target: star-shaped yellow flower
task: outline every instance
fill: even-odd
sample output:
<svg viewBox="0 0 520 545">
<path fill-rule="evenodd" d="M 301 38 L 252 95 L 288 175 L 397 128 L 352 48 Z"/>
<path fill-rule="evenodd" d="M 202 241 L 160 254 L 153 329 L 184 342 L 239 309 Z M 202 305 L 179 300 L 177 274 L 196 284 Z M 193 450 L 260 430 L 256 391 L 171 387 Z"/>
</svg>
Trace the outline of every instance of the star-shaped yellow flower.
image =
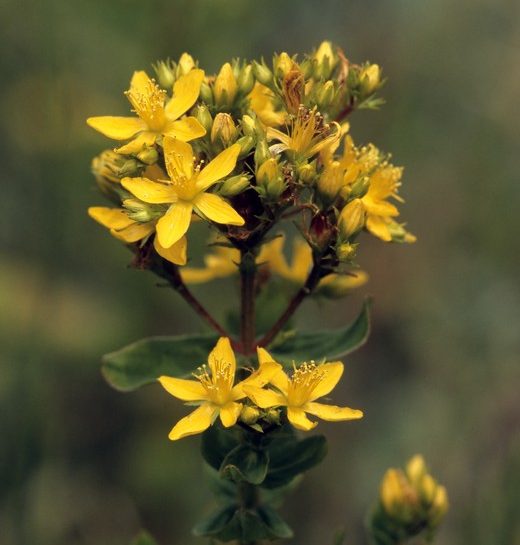
<svg viewBox="0 0 520 545">
<path fill-rule="evenodd" d="M 317 399 L 330 393 L 338 383 L 343 373 L 344 367 L 342 363 L 340 361 L 318 364 L 312 363 L 304 363 L 298 367 L 295 366 L 292 375 L 288 376 L 281 368 L 270 378 L 269 383 L 275 387 L 276 391 L 261 388 L 256 384 L 247 384 L 243 388 L 249 398 L 260 408 L 281 407 L 286 407 L 289 422 L 298 429 L 308 431 L 314 428 L 318 424 L 307 418 L 306 413 L 313 415 L 328 421 L 338 421 L 358 419 L 363 417 L 362 411 L 349 408 L 317 403 Z M 275 360 L 265 349 L 259 348 L 258 353 L 260 365 L 264 365 Z"/>
<path fill-rule="evenodd" d="M 190 435 L 201 433 L 207 429 L 219 415 L 223 426 L 230 427 L 236 424 L 243 406 L 239 401 L 247 397 L 243 389 L 248 386 L 255 386 L 260 389 L 280 368 L 279 364 L 272 361 L 267 361 L 260 364 L 259 369 L 244 380 L 235 385 L 236 363 L 235 356 L 228 338 L 221 337 L 208 357 L 208 366 L 204 365 L 194 375 L 196 380 L 181 379 L 165 376 L 159 377 L 159 381 L 166 391 L 175 397 L 190 403 L 201 404 L 193 412 L 179 421 L 172 429 L 169 435 L 170 440 L 177 440 Z"/>
<path fill-rule="evenodd" d="M 205 135 L 206 131 L 195 117 L 179 118 L 193 106 L 199 95 L 201 84 L 204 78 L 204 72 L 198 69 L 194 69 L 177 79 L 173 87 L 173 97 L 166 103 L 166 91 L 162 90 L 144 71 L 136 71 L 132 77 L 130 88 L 126 93 L 128 99 L 138 117 L 99 116 L 87 119 L 87 123 L 96 130 L 108 137 L 117 140 L 135 139 L 115 151 L 124 154 L 137 153 L 145 146 L 152 146 L 160 135 L 178 138 L 183 141 L 188 141 Z"/>
<path fill-rule="evenodd" d="M 226 149 L 218 155 L 202 169 L 195 167 L 195 158 L 190 144 L 165 136 L 163 143 L 165 163 L 170 180 L 160 181 L 153 181 L 146 178 L 124 178 L 121 182 L 124 187 L 143 202 L 155 204 L 170 204 L 165 214 L 158 220 L 156 228 L 161 247 L 168 248 L 179 240 L 188 230 L 194 211 L 202 217 L 217 223 L 235 225 L 244 225 L 244 219 L 220 196 L 206 192 L 209 188 L 232 172 L 235 167 L 240 149 L 240 145 L 236 144 Z"/>
<path fill-rule="evenodd" d="M 156 228 L 156 221 L 151 221 L 144 223 L 135 221 L 129 217 L 126 210 L 122 208 L 96 207 L 90 207 L 88 210 L 89 215 L 96 221 L 105 227 L 109 229 L 112 235 L 127 244 L 135 243 L 144 239 L 153 234 Z M 154 236 L 154 247 L 157 253 L 166 260 L 178 265 L 185 265 L 187 260 L 187 242 L 186 237 L 182 237 L 179 241 L 168 248 L 163 247 L 158 240 L 158 236 Z"/>
</svg>

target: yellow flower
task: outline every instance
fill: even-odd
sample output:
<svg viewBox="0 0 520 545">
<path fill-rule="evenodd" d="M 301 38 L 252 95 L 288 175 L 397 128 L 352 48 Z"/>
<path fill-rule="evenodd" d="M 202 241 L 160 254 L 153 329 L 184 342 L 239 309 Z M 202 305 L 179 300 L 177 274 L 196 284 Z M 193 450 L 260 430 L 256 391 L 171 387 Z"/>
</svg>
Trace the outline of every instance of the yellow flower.
<svg viewBox="0 0 520 545">
<path fill-rule="evenodd" d="M 183 281 L 188 284 L 197 284 L 207 282 L 217 278 L 224 278 L 232 275 L 238 272 L 237 264 L 240 260 L 240 253 L 238 249 L 228 247 L 216 246 L 213 252 L 204 257 L 205 267 L 198 268 L 194 267 L 187 267 L 182 269 L 181 273 Z"/>
<path fill-rule="evenodd" d="M 235 356 L 228 338 L 222 337 L 208 356 L 208 366 L 204 365 L 194 374 L 195 380 L 180 379 L 166 376 L 161 376 L 158 380 L 166 391 L 175 397 L 190 403 L 200 404 L 198 408 L 182 419 L 174 426 L 169 435 L 170 440 L 177 440 L 190 435 L 201 433 L 207 429 L 219 415 L 223 426 L 228 427 L 235 425 L 240 415 L 243 405 L 240 401 L 246 397 L 244 390 L 247 386 L 255 386 L 259 388 L 268 383 L 269 379 L 280 369 L 279 365 L 271 360 L 260 364 L 259 369 L 244 380 L 235 385 L 236 363 Z"/>
<path fill-rule="evenodd" d="M 286 133 L 272 127 L 268 127 L 267 132 L 268 139 L 273 139 L 278 140 L 281 144 L 273 145 L 271 149 L 276 153 L 287 151 L 294 153 L 299 160 L 307 159 L 311 157 L 340 139 L 341 135 L 341 127 L 337 122 L 325 123 L 322 115 L 314 109 L 310 110 L 300 105 L 297 113 L 289 125 Z"/>
<path fill-rule="evenodd" d="M 166 249 L 179 240 L 187 231 L 191 222 L 193 210 L 204 218 L 218 223 L 234 225 L 244 225 L 244 220 L 227 202 L 218 195 L 206 192 L 209 188 L 226 176 L 235 168 L 240 148 L 238 144 L 228 147 L 202 169 L 194 164 L 195 160 L 191 146 L 187 143 L 177 139 L 166 137 L 163 142 L 165 163 L 170 180 L 160 181 L 153 181 L 146 178 L 124 178 L 121 183 L 129 191 L 143 202 L 154 204 L 170 204 L 165 213 L 158 221 L 156 228 L 160 244 Z"/>
<path fill-rule="evenodd" d="M 258 82 L 256 82 L 249 96 L 250 102 L 250 107 L 264 125 L 268 127 L 272 127 L 282 125 L 286 119 L 286 113 L 280 110 L 275 107 L 275 95 L 268 87 Z"/>
<path fill-rule="evenodd" d="M 249 398 L 259 407 L 264 409 L 272 407 L 286 407 L 288 420 L 295 427 L 301 430 L 308 431 L 314 428 L 317 424 L 307 418 L 306 413 L 313 415 L 328 421 L 342 421 L 362 418 L 362 411 L 349 408 L 317 403 L 316 400 L 329 394 L 338 383 L 343 373 L 344 367 L 340 361 L 318 364 L 311 362 L 302 364 L 295 368 L 290 378 L 280 367 L 269 379 L 269 383 L 275 387 L 276 391 L 261 388 L 258 384 L 247 384 L 243 388 Z M 260 366 L 274 361 L 270 354 L 263 348 L 258 348 L 258 354 Z"/>
<path fill-rule="evenodd" d="M 125 209 L 121 208 L 95 207 L 90 207 L 88 210 L 89 215 L 96 221 L 105 227 L 109 229 L 112 235 L 127 244 L 135 243 L 145 239 L 154 233 L 156 228 L 156 221 L 154 220 L 143 223 L 131 219 Z M 160 243 L 157 236 L 154 236 L 154 247 L 156 251 L 161 257 L 177 265 L 185 265 L 187 260 L 187 244 L 186 237 L 182 237 L 179 241 L 168 248 L 163 247 Z"/>
<path fill-rule="evenodd" d="M 188 141 L 205 135 L 206 131 L 194 116 L 178 119 L 191 108 L 198 98 L 201 84 L 204 78 L 204 72 L 198 69 L 194 69 L 179 78 L 173 86 L 173 97 L 166 103 L 166 91 L 162 90 L 144 71 L 134 72 L 129 89 L 126 94 L 138 117 L 120 117 L 110 116 L 92 117 L 87 119 L 87 123 L 96 130 L 108 137 L 117 140 L 125 140 L 134 138 L 131 142 L 121 147 L 117 151 L 124 154 L 137 153 L 146 146 L 152 146 L 159 136 L 171 136 L 183 141 Z"/>
</svg>

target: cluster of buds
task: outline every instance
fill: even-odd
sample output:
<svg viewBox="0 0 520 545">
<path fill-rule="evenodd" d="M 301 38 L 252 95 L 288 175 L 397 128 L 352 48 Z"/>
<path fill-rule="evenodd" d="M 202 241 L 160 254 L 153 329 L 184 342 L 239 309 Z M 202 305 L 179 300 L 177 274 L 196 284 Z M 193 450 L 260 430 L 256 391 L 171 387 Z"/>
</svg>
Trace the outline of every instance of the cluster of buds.
<svg viewBox="0 0 520 545">
<path fill-rule="evenodd" d="M 417 536 L 421 536 L 428 542 L 432 540 L 436 529 L 442 520 L 448 509 L 448 501 L 445 487 L 439 485 L 428 472 L 424 460 L 419 454 L 410 459 L 404 470 L 391 468 L 387 471 L 381 483 L 379 503 L 370 520 L 370 531 L 375 545 L 393 545 L 402 543 Z"/>
</svg>

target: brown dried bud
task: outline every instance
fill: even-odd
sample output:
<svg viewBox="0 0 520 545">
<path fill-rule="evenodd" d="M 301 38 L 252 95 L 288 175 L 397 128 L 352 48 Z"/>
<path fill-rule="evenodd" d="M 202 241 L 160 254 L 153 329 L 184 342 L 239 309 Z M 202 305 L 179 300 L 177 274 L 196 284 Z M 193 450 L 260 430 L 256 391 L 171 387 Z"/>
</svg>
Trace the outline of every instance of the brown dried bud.
<svg viewBox="0 0 520 545">
<path fill-rule="evenodd" d="M 284 76 L 283 83 L 283 94 L 287 109 L 292 114 L 296 114 L 303 100 L 305 89 L 305 80 L 301 71 L 297 68 L 293 68 Z"/>
</svg>

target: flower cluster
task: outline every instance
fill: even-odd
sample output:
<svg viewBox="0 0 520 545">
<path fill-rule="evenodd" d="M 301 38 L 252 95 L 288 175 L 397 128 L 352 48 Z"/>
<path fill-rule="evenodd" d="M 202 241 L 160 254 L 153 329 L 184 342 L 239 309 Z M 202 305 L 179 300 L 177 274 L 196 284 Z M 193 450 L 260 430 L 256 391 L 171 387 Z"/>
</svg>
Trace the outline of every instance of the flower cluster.
<svg viewBox="0 0 520 545">
<path fill-rule="evenodd" d="M 415 239 L 396 219 L 399 213 L 392 199 L 397 201 L 402 171 L 373 145 L 358 147 L 354 145 L 346 118 L 354 109 L 375 108 L 382 102 L 375 96 L 383 81 L 377 64 L 353 65 L 340 49 L 324 41 L 316 51 L 300 60 L 284 52 L 274 56 L 272 63 L 238 61 L 224 64 L 217 75 L 207 75 L 190 55 L 184 53 L 178 61 L 157 62 L 155 80 L 143 71 L 135 71 L 126 94 L 134 115 L 126 117 L 106 116 L 88 118 L 88 125 L 120 144 L 114 151 L 105 151 L 93 161 L 92 167 L 100 188 L 116 207 L 91 207 L 88 214 L 134 250 L 141 265 L 153 254 L 180 267 L 188 264 L 187 237 L 195 220 L 206 222 L 226 242 L 230 251 L 217 254 L 220 262 L 231 273 L 234 267 L 233 251 L 248 248 L 258 258 L 270 241 L 269 236 L 288 217 L 297 223 L 302 237 L 296 240 L 295 267 L 274 266 L 275 273 L 303 284 L 312 265 L 319 267 L 318 282 L 323 288 L 325 279 L 336 296 L 364 282 L 365 274 L 354 271 L 358 234 L 364 230 L 384 241 L 411 242 Z M 199 281 L 219 276 L 217 269 L 198 275 Z M 194 270 L 186 270 L 185 278 L 194 277 Z M 345 275 L 346 282 L 338 282 L 338 275 Z"/>
<path fill-rule="evenodd" d="M 267 413 L 264 409 L 285 408 L 288 421 L 296 428 L 305 431 L 313 429 L 317 423 L 308 419 L 306 413 L 316 416 L 324 420 L 335 421 L 358 419 L 364 414 L 359 410 L 319 403 L 316 400 L 330 393 L 339 381 L 343 373 L 343 364 L 339 362 L 317 364 L 312 362 L 295 367 L 291 376 L 287 375 L 280 364 L 263 348 L 257 348 L 258 369 L 239 382 L 235 383 L 237 371 L 236 358 L 228 338 L 222 337 L 208 356 L 208 365 L 201 366 L 193 375 L 196 381 L 165 376 L 160 376 L 159 381 L 166 391 L 177 398 L 199 406 L 193 412 L 179 421 L 170 432 L 169 439 L 175 440 L 204 431 L 219 417 L 223 426 L 228 428 L 236 424 L 241 415 L 243 421 L 261 431 L 260 421 L 280 420 L 279 411 Z"/>
</svg>

